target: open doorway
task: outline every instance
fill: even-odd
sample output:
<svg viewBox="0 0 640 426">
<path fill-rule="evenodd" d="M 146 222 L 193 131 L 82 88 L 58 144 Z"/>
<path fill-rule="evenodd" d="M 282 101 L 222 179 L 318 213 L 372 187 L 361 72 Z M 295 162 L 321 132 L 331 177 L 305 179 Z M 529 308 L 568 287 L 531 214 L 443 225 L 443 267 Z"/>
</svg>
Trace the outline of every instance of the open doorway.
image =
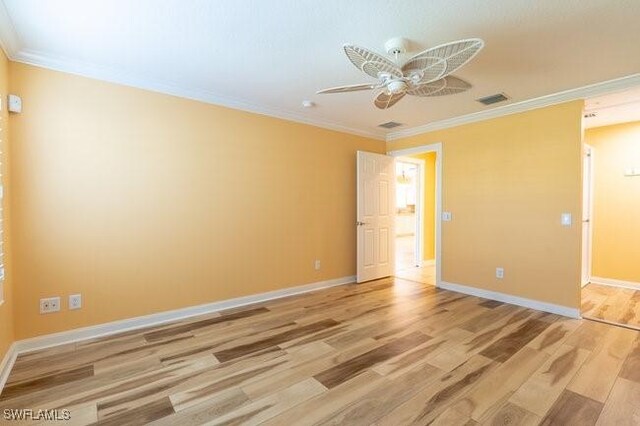
<svg viewBox="0 0 640 426">
<path fill-rule="evenodd" d="M 640 131 L 640 87 L 627 91 L 603 96 L 586 101 L 583 168 L 583 204 L 582 317 L 632 328 L 640 329 L 640 221 Z"/>
<path fill-rule="evenodd" d="M 420 257 L 420 242 L 421 216 L 422 210 L 420 193 L 422 185 L 422 180 L 424 161 L 405 157 L 396 159 L 396 187 L 395 242 L 396 251 L 395 258 L 396 262 L 395 270 L 399 272 L 407 269 L 421 266 Z"/>
<path fill-rule="evenodd" d="M 395 270 L 395 276 L 402 278 L 429 284 L 436 285 L 436 264 L 435 257 L 436 249 L 436 152 L 424 152 L 396 157 L 396 178 L 395 257 L 396 261 Z"/>
</svg>

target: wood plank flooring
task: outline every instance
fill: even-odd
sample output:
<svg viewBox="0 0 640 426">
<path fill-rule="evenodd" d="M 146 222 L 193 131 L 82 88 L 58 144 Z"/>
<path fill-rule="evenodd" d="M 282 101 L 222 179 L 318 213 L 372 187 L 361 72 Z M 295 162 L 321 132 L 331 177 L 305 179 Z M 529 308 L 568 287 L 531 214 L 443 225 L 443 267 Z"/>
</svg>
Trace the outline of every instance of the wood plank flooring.
<svg viewBox="0 0 640 426">
<path fill-rule="evenodd" d="M 591 321 L 576 320 L 447 291 L 410 280 L 394 278 L 358 285 L 348 285 L 108 337 L 33 352 L 19 356 L 0 399 L 0 409 L 70 409 L 70 424 L 152 424 L 161 425 L 226 424 L 308 425 L 318 424 L 387 425 L 423 424 L 454 425 L 640 425 L 640 332 Z"/>
<path fill-rule="evenodd" d="M 582 313 L 583 317 L 615 324 L 619 324 L 628 327 L 640 330 L 640 290 L 636 290 L 624 288 L 592 284 L 588 284 L 582 290 Z"/>
</svg>

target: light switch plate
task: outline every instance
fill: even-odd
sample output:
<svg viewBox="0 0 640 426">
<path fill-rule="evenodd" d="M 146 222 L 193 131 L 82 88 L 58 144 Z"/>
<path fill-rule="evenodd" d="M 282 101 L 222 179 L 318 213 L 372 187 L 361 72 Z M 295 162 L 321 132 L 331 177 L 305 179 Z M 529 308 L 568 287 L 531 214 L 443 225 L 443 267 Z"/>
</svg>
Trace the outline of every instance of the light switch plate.
<svg viewBox="0 0 640 426">
<path fill-rule="evenodd" d="M 624 175 L 625 177 L 629 177 L 640 176 L 640 167 L 637 167 L 633 168 L 626 168 L 624 171 Z"/>
<path fill-rule="evenodd" d="M 561 225 L 566 227 L 570 227 L 572 224 L 572 217 L 571 213 L 562 213 L 561 216 Z"/>
<path fill-rule="evenodd" d="M 442 220 L 445 221 L 451 221 L 452 219 L 452 213 L 450 212 L 442 212 Z"/>
</svg>

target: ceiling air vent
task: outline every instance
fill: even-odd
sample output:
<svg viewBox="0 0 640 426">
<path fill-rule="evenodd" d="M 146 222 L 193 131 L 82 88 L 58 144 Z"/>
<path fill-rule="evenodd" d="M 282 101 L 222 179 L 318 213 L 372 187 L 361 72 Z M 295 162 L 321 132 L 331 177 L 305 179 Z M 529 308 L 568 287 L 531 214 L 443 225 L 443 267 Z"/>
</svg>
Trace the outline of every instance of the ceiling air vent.
<svg viewBox="0 0 640 426">
<path fill-rule="evenodd" d="M 387 129 L 391 129 L 397 127 L 402 126 L 402 123 L 395 122 L 393 121 L 388 121 L 390 122 L 383 123 L 377 126 Z"/>
<path fill-rule="evenodd" d="M 485 105 L 489 105 L 504 101 L 509 99 L 505 94 L 501 93 L 493 95 L 492 95 L 477 99 L 477 101 Z"/>
<path fill-rule="evenodd" d="M 597 116 L 597 113 L 594 112 L 584 113 L 584 118 L 593 118 Z"/>
</svg>

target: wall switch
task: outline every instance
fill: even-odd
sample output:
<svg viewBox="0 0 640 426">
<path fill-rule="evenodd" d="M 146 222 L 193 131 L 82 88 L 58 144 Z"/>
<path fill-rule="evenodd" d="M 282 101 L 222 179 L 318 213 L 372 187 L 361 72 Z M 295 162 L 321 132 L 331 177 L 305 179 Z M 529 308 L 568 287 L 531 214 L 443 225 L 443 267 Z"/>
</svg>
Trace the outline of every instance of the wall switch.
<svg viewBox="0 0 640 426">
<path fill-rule="evenodd" d="M 572 224 L 572 217 L 571 213 L 562 213 L 561 216 L 561 225 L 566 227 L 570 227 Z"/>
<path fill-rule="evenodd" d="M 321 261 L 319 260 L 315 260 L 314 265 L 315 270 L 320 270 L 321 268 Z"/>
<path fill-rule="evenodd" d="M 47 298 L 40 299 L 40 313 L 42 314 L 56 312 L 60 311 L 60 297 L 53 297 Z"/>
<path fill-rule="evenodd" d="M 504 277 L 504 268 L 500 267 L 497 267 L 496 270 L 496 278 L 501 279 L 505 278 Z"/>
<path fill-rule="evenodd" d="M 451 221 L 452 219 L 452 213 L 450 212 L 442 212 L 442 220 L 445 221 Z"/>
<path fill-rule="evenodd" d="M 69 305 L 69 310 L 73 310 L 82 308 L 82 303 L 81 294 L 75 294 L 69 296 L 68 307 Z"/>
</svg>

